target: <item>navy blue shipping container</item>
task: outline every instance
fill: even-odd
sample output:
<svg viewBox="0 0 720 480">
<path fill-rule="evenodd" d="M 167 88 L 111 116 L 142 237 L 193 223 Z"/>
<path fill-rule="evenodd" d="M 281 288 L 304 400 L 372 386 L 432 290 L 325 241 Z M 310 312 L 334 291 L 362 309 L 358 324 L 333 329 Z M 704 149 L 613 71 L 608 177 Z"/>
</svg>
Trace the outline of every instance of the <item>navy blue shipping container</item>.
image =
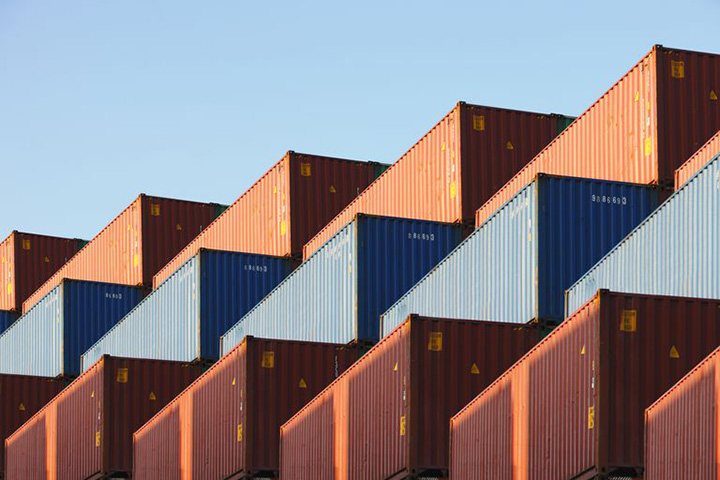
<svg viewBox="0 0 720 480">
<path fill-rule="evenodd" d="M 0 373 L 56 377 L 76 377 L 80 372 L 80 358 L 83 352 L 103 335 L 143 299 L 144 292 L 143 288 L 114 284 L 64 279 L 61 284 L 53 289 L 0 336 Z"/>
<path fill-rule="evenodd" d="M 0 335 L 11 326 L 17 318 L 17 313 L 13 311 L 0 310 Z"/>
</svg>

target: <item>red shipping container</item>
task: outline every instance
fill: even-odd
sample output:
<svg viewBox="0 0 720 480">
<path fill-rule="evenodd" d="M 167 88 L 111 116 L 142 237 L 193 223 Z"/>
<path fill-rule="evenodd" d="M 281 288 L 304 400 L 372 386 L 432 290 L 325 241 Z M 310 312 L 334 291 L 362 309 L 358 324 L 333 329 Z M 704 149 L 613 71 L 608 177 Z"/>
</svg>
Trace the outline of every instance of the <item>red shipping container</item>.
<svg viewBox="0 0 720 480">
<path fill-rule="evenodd" d="M 366 354 L 360 360 L 281 428 L 281 447 L 280 474 L 283 479 L 305 480 L 330 479 L 394 479 L 443 476 L 448 468 L 449 418 L 540 340 L 542 333 L 539 328 L 506 323 L 427 318 L 411 315 L 408 319 Z"/>
<path fill-rule="evenodd" d="M 57 286 L 63 278 L 133 285 L 151 286 L 153 275 L 213 221 L 221 206 L 211 203 L 202 203 L 149 196 L 142 194 L 76 255 L 65 264 L 23 303 L 24 314 L 51 290 Z"/>
<path fill-rule="evenodd" d="M 654 480 L 687 478 L 698 480 L 715 480 L 720 478 L 720 454 L 718 438 L 720 425 L 718 414 L 718 406 L 720 402 L 720 349 L 717 349 L 645 411 L 645 478 Z"/>
<path fill-rule="evenodd" d="M 635 477 L 643 473 L 643 450 L 644 409 L 720 344 L 720 301 L 702 299 L 626 294 L 600 290 L 597 295 L 562 324 L 451 420 L 451 453 L 450 470 L 452 478 L 467 480 L 486 478 L 523 479 L 593 478 L 611 476 Z"/>
<path fill-rule="evenodd" d="M 671 188 L 674 180 L 674 171 L 705 143 L 720 127 L 720 104 L 715 93 L 720 91 L 720 56 L 654 46 L 648 54 L 502 188 L 477 212 L 476 225 L 480 225 L 537 175 L 541 173 L 647 184 L 657 184 Z"/>
<path fill-rule="evenodd" d="M 0 374 L 0 438 L 3 442 L 0 446 L 0 478 L 4 478 L 5 468 L 4 440 L 21 426 L 60 392 L 65 385 L 63 381 L 51 378 L 17 375 Z"/>
<path fill-rule="evenodd" d="M 352 220 L 358 213 L 446 222 L 472 222 L 476 210 L 555 137 L 570 122 L 568 117 L 502 109 L 468 104 L 461 102 L 413 146 L 376 181 L 304 246 L 303 255 L 306 260 L 341 228 Z"/>
<path fill-rule="evenodd" d="M 279 427 L 355 361 L 361 352 L 358 348 L 329 344 L 274 340 L 246 337 L 242 343 L 226 355 L 134 435 L 134 479 L 169 480 L 202 478 L 233 479 L 277 476 L 279 461 Z"/>
<path fill-rule="evenodd" d="M 720 131 L 719 131 L 679 168 L 675 172 L 675 190 L 678 190 L 704 166 L 711 160 L 720 153 Z"/>
<path fill-rule="evenodd" d="M 21 311 L 23 302 L 39 287 L 87 243 L 83 240 L 58 237 L 13 231 L 0 245 L 0 310 Z"/>
<path fill-rule="evenodd" d="M 132 434 L 201 374 L 201 366 L 174 362 L 105 356 L 79 377 L 5 441 L 6 459 L 6 478 L 22 480 L 53 479 L 61 480 L 115 477 L 127 477 L 132 471 Z"/>
<path fill-rule="evenodd" d="M 374 162 L 364 162 L 298 153 L 290 151 L 242 195 L 209 227 L 174 258 L 155 276 L 154 283 L 155 288 L 202 248 L 282 256 L 300 255 L 303 245 L 375 179 L 384 166 Z"/>
</svg>

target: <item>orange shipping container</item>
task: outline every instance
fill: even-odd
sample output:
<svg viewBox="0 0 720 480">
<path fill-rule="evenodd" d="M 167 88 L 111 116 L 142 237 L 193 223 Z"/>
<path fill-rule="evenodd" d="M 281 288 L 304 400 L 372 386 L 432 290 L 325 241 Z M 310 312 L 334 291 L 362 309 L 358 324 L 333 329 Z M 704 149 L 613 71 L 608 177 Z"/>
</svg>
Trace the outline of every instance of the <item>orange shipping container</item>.
<svg viewBox="0 0 720 480">
<path fill-rule="evenodd" d="M 719 131 L 679 168 L 675 171 L 675 189 L 677 190 L 681 187 L 691 178 L 704 166 L 711 160 L 720 153 L 720 131 Z"/>
</svg>

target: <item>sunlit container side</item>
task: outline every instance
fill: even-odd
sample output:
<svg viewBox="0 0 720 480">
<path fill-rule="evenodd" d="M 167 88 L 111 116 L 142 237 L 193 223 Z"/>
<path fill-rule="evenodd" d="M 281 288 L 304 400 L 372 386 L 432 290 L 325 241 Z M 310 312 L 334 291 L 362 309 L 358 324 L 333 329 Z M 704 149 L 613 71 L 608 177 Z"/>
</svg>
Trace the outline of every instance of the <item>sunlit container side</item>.
<svg viewBox="0 0 720 480">
<path fill-rule="evenodd" d="M 678 190 L 698 172 L 710 161 L 720 153 L 720 130 L 714 136 L 680 167 L 675 172 L 675 190 Z"/>
<path fill-rule="evenodd" d="M 6 479 L 13 480 L 128 478 L 132 471 L 132 433 L 145 423 L 201 374 L 201 367 L 178 362 L 123 358 L 106 356 L 74 381 L 5 441 L 6 449 Z"/>
<path fill-rule="evenodd" d="M 4 447 L 6 438 L 15 431 L 58 394 L 65 386 L 65 381 L 44 377 L 0 374 L 0 438 L 2 442 L 0 446 L 0 478 L 5 478 L 5 456 Z"/>
<path fill-rule="evenodd" d="M 583 305 L 599 288 L 650 294 L 684 296 L 708 298 L 720 298 L 720 251 L 717 247 L 720 243 L 720 183 L 720 157 L 716 157 L 688 182 L 567 290 L 565 312 L 567 317 Z"/>
<path fill-rule="evenodd" d="M 153 283 L 156 288 L 201 248 L 244 252 L 277 256 L 300 256 L 303 245 L 311 238 L 340 211 L 382 173 L 384 165 L 373 162 L 364 162 L 300 153 L 289 151 L 285 156 L 244 193 L 214 222 L 204 232 L 191 242 L 156 275 Z"/>
<path fill-rule="evenodd" d="M 399 327 L 366 354 L 281 428 L 281 478 L 304 480 L 323 478 L 342 479 L 397 479 L 447 476 L 448 464 L 449 419 L 541 339 L 541 329 L 504 323 L 426 318 L 412 315 Z"/>
<path fill-rule="evenodd" d="M 134 434 L 134 480 L 173 480 L 203 478 L 236 479 L 277 477 L 279 457 L 279 427 L 350 366 L 360 355 L 360 348 L 330 344 L 284 341 L 246 337 L 244 341 L 219 361 Z"/>
<path fill-rule="evenodd" d="M 720 423 L 718 416 L 718 405 L 720 401 L 720 349 L 717 349 L 647 409 L 645 415 L 645 479 L 651 480 L 678 479 L 685 478 L 699 480 L 717 480 L 720 476 L 720 456 L 718 439 Z"/>
<path fill-rule="evenodd" d="M 241 342 L 246 335 L 261 337 L 346 344 L 355 341 L 375 343 L 379 337 L 379 315 L 410 288 L 462 241 L 469 229 L 462 225 L 386 217 L 360 215 L 338 233 L 310 259 L 304 263 L 252 310 L 235 324 L 221 339 L 221 353 L 225 354 Z"/>
<path fill-rule="evenodd" d="M 0 335 L 11 326 L 15 322 L 18 317 L 18 313 L 14 311 L 0 311 Z"/>
<path fill-rule="evenodd" d="M 303 248 L 303 255 L 306 260 L 359 213 L 446 222 L 472 222 L 475 212 L 484 202 L 566 127 L 571 118 L 553 114 L 544 114 L 473 105 L 460 102 L 364 192 L 333 219 Z"/>
<path fill-rule="evenodd" d="M 556 323 L 563 319 L 565 290 L 610 250 L 659 205 L 658 191 L 655 187 L 596 180 L 539 175 L 486 222 L 478 227 L 462 244 L 382 315 L 382 334 L 387 335 L 411 313 L 433 316 L 525 323 L 535 319 Z"/>
<path fill-rule="evenodd" d="M 604 478 L 641 476 L 643 467 L 644 410 L 720 344 L 720 301 L 702 299 L 617 293 L 601 290 L 595 297 L 557 328 L 451 420 L 450 471 L 453 479 L 525 478 L 554 480 L 560 478 Z"/>
<path fill-rule="evenodd" d="M 64 278 L 138 286 L 151 286 L 154 274 L 215 218 L 218 204 L 201 203 L 143 195 L 139 197 L 42 285 L 23 303 L 23 313 L 27 313 L 31 307 L 58 285 Z"/>
<path fill-rule="evenodd" d="M 202 249 L 146 298 L 96 343 L 83 354 L 81 363 L 84 370 L 96 363 L 104 354 L 136 358 L 147 358 L 191 362 L 213 362 L 219 358 L 219 338 L 260 301 L 292 271 L 297 263 L 289 258 Z"/>
<path fill-rule="evenodd" d="M 538 173 L 544 173 L 648 184 L 652 183 L 672 188 L 675 170 L 720 129 L 720 102 L 714 99 L 714 91 L 720 83 L 720 55 L 665 48 L 658 45 L 592 105 L 572 124 L 483 205 L 477 215 L 477 221 L 483 222 L 525 186 Z"/>
<path fill-rule="evenodd" d="M 14 231 L 0 244 L 0 310 L 21 312 L 23 302 L 52 275 L 84 246 L 87 242 L 83 240 L 57 237 Z"/>
<path fill-rule="evenodd" d="M 144 295 L 143 288 L 123 285 L 65 279 L 55 288 L 0 336 L 0 373 L 74 378 L 80 373 L 80 356 L 141 301 Z"/>
</svg>

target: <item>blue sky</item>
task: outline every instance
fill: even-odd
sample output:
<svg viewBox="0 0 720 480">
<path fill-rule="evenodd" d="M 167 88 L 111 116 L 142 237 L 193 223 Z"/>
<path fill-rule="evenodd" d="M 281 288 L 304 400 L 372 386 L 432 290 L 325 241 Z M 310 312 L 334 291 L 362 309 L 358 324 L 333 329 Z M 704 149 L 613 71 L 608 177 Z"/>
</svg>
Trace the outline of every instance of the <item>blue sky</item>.
<svg viewBox="0 0 720 480">
<path fill-rule="evenodd" d="M 580 114 L 655 44 L 720 53 L 720 38 L 717 34 L 720 1 L 656 2 L 482 2 L 366 1 L 347 6 L 340 2 L 147 1 L 69 1 L 0 0 L 0 236 L 5 237 L 12 229 L 83 238 L 91 238 L 140 193 L 230 203 L 288 150 L 387 162 L 394 161 L 459 100 L 489 105 L 545 112 Z"/>
</svg>

